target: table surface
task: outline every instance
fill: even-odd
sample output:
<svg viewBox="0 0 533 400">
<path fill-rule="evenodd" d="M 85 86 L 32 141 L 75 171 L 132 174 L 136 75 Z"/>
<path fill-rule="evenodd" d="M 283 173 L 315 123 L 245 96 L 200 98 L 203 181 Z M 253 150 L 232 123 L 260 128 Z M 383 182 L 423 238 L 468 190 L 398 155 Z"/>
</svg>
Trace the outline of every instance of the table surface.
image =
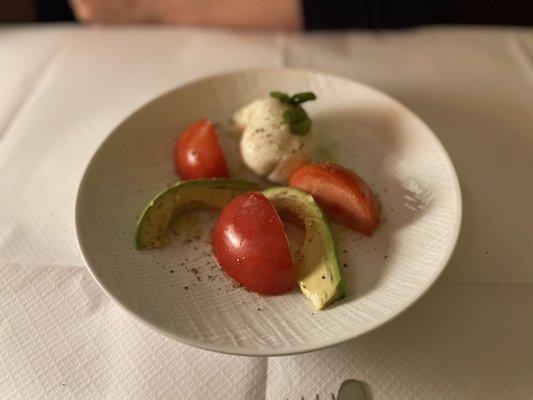
<svg viewBox="0 0 533 400">
<path fill-rule="evenodd" d="M 298 34 L 238 32 L 171 27 L 88 28 L 68 25 L 3 27 L 0 34 L 0 397 L 10 399 L 164 399 L 168 398 L 255 399 L 330 399 L 344 379 L 354 378 L 365 381 L 374 399 L 533 399 L 533 214 L 530 209 L 533 199 L 533 30 L 513 28 L 430 28 L 380 33 L 355 32 Z M 138 107 L 159 94 L 195 78 L 224 71 L 262 66 L 291 67 L 319 70 L 351 78 L 379 88 L 408 106 L 431 126 L 449 152 L 459 176 L 463 195 L 464 221 L 456 251 L 441 279 L 423 299 L 386 326 L 340 346 L 304 355 L 273 358 L 251 358 L 222 355 L 194 349 L 157 334 L 124 313 L 93 282 L 77 250 L 74 222 L 74 206 L 77 187 L 88 160 L 112 128 Z"/>
</svg>

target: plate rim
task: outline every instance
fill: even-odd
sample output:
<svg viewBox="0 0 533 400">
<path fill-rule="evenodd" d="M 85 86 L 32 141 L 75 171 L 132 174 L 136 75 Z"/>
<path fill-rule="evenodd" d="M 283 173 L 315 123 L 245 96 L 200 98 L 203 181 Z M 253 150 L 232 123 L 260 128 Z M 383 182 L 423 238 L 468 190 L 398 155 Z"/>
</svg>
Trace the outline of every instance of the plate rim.
<svg viewBox="0 0 533 400">
<path fill-rule="evenodd" d="M 262 67 L 237 69 L 205 75 L 184 82 L 164 92 L 139 106 L 114 126 L 98 146 L 90 158 L 85 167 L 77 189 L 74 214 L 77 247 L 87 269 L 102 291 L 108 296 L 124 311 L 138 321 L 165 336 L 184 344 L 201 349 L 223 354 L 256 357 L 287 356 L 306 353 L 328 348 L 349 341 L 389 323 L 401 315 L 420 300 L 436 282 L 443 272 L 448 264 L 457 244 L 462 224 L 462 193 L 457 173 L 453 163 L 445 147 L 431 128 L 416 114 L 392 96 L 376 88 L 351 78 L 325 72 L 307 69 L 280 67 Z M 382 318 L 367 326 L 361 331 L 356 331 L 331 338 L 324 343 L 269 349 L 257 349 L 210 343 L 174 333 L 161 328 L 134 311 L 107 289 L 104 283 L 100 281 L 95 270 L 90 265 L 83 243 L 80 225 L 81 194 L 89 171 L 98 153 L 102 150 L 106 143 L 117 130 L 122 125 L 141 110 L 179 89 L 186 88 L 211 79 L 220 78 L 246 73 L 267 73 L 285 71 L 295 73 L 316 74 L 345 81 L 347 83 L 355 83 L 375 92 L 391 101 L 403 112 L 408 114 L 426 129 L 429 137 L 441 151 L 451 175 L 456 207 L 455 212 L 457 217 L 451 231 L 450 242 L 441 261 L 431 277 L 419 288 L 419 292 L 413 297 L 404 302 L 396 309 L 394 314 Z"/>
</svg>

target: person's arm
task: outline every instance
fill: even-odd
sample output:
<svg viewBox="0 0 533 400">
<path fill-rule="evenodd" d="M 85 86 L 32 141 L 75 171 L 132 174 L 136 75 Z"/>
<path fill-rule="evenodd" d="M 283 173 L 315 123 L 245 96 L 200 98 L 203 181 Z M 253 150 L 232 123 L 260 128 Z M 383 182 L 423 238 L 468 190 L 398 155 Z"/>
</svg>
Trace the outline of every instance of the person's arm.
<svg viewBox="0 0 533 400">
<path fill-rule="evenodd" d="M 295 30 L 301 29 L 303 25 L 301 6 L 301 0 L 180 0 L 170 0 L 170 4 L 167 9 L 162 12 L 164 22 L 174 22 L 198 25 L 205 25 L 252 29 L 272 29 Z"/>
<path fill-rule="evenodd" d="M 35 7 L 31 7 L 32 2 L 27 0 L 16 1 L 17 7 L 12 6 L 13 2 L 8 0 L 0 0 L 0 16 L 18 13 L 19 17 L 11 20 L 25 21 L 35 15 L 35 8 L 39 20 L 51 21 L 72 19 L 72 11 L 78 20 L 88 23 L 135 23 L 140 22 L 173 23 L 253 29 L 281 29 L 285 30 L 312 29 L 378 29 L 399 28 L 430 24 L 533 25 L 533 13 L 528 11 L 531 7 L 531 0 L 436 0 L 170 0 L 69 0 L 72 10 L 67 5 L 67 0 L 34 0 Z"/>
<path fill-rule="evenodd" d="M 274 29 L 297 30 L 303 26 L 301 7 L 301 0 L 140 0 L 70 0 L 71 5 L 78 20 L 90 23 L 118 23 L 139 22 L 178 23 L 254 29 Z"/>
</svg>

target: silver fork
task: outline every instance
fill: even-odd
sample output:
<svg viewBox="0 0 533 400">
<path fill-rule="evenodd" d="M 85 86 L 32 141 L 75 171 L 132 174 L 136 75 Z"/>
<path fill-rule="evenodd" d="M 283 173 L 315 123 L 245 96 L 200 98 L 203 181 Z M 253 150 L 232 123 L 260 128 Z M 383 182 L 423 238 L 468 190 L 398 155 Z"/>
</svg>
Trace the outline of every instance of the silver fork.
<svg viewBox="0 0 533 400">
<path fill-rule="evenodd" d="M 342 382 L 338 392 L 337 397 L 332 393 L 331 394 L 330 400 L 368 400 L 367 394 L 365 387 L 363 383 L 357 380 L 349 379 Z M 315 394 L 315 398 L 311 400 L 320 400 L 319 396 Z M 302 395 L 301 400 L 306 400 Z"/>
</svg>

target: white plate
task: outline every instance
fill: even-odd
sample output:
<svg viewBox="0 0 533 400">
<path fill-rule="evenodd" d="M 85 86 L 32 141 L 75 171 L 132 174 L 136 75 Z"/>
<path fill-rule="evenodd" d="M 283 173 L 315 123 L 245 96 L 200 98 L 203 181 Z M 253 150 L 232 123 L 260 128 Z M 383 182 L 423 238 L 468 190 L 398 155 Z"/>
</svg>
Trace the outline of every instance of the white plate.
<svg viewBox="0 0 533 400">
<path fill-rule="evenodd" d="M 143 106 L 117 127 L 99 148 L 88 166 L 79 188 L 76 210 L 77 233 L 80 249 L 90 271 L 103 290 L 133 315 L 162 333 L 185 343 L 214 351 L 244 355 L 284 355 L 324 348 L 356 337 L 390 320 L 418 299 L 438 277 L 450 257 L 458 236 L 461 218 L 461 198 L 457 177 L 446 151 L 428 127 L 411 112 L 391 98 L 369 87 L 341 78 L 313 72 L 288 69 L 266 69 L 230 73 L 199 80 L 171 91 Z M 233 286 L 214 261 L 209 243 L 210 233 L 216 214 L 194 213 L 188 217 L 190 226 L 163 248 L 150 251 L 137 251 L 133 245 L 138 214 L 155 194 L 177 179 L 172 158 L 175 139 L 187 125 L 204 116 L 221 124 L 222 141 L 234 177 L 254 177 L 239 162 L 236 141 L 222 128 L 235 109 L 274 89 L 293 92 L 313 90 L 319 99 L 306 105 L 321 144 L 320 157 L 339 163 L 355 171 L 367 181 L 378 196 L 382 207 L 383 221 L 373 237 L 368 238 L 334 225 L 348 297 L 320 312 L 313 311 L 305 297 L 296 290 L 283 296 L 264 297 Z"/>
</svg>

